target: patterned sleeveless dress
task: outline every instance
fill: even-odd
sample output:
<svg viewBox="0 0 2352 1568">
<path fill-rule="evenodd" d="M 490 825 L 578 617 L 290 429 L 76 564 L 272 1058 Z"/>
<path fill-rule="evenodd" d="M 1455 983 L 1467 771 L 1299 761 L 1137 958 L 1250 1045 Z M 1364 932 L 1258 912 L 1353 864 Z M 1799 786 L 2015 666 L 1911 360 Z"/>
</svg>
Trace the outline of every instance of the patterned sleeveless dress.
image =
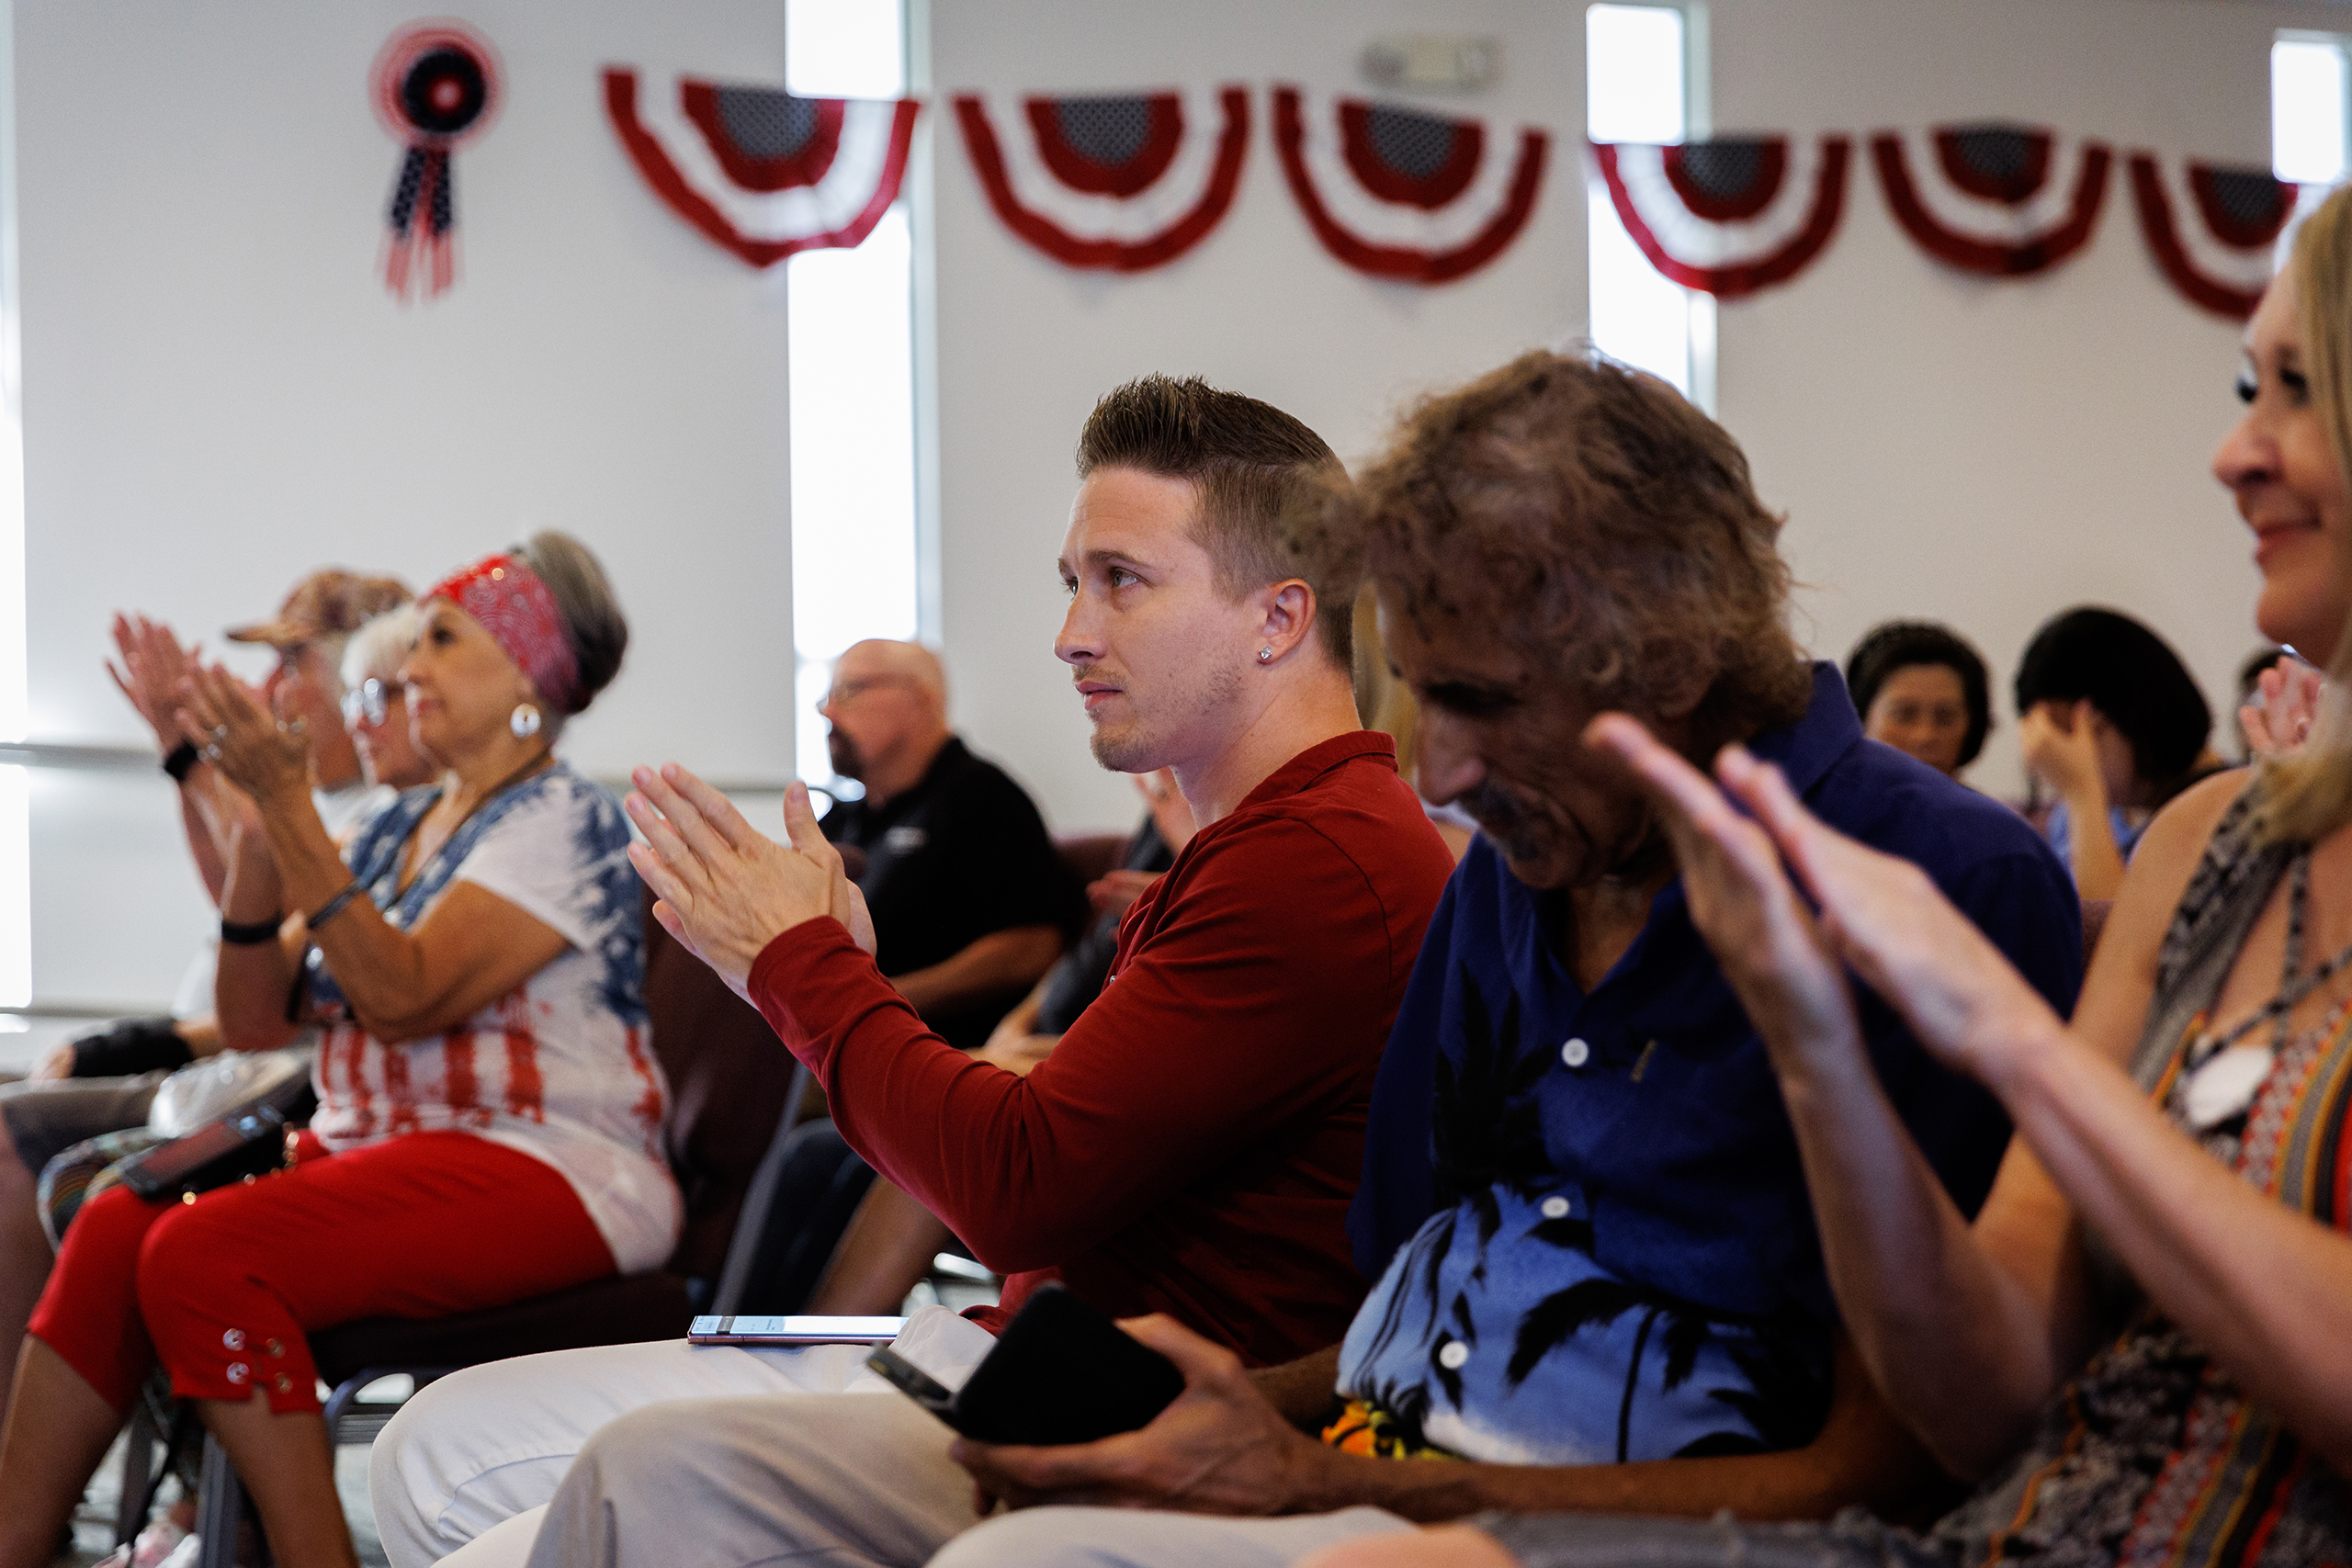
<svg viewBox="0 0 2352 1568">
<path fill-rule="evenodd" d="M 2326 1568 L 2352 1564 L 2352 1488 L 2261 1406 L 2250 1403 L 2195 1342 L 2147 1301 L 2094 1237 L 2092 1272 L 2112 1335 L 2042 1414 L 2029 1442 L 2006 1468 L 1922 1538 L 1894 1529 L 1857 1508 L 1826 1525 L 1743 1526 L 1722 1515 L 1713 1522 L 1491 1516 L 1476 1520 L 1531 1568 L 1589 1568 L 1630 1562 L 1658 1568 L 1740 1563 L 1751 1568 L 1881 1564 L 1910 1568 L 1974 1568 L 1981 1564 L 2031 1564 L 2035 1568 Z M 2207 1152 L 2278 1201 L 2338 1231 L 2352 1230 L 2352 1004 L 2285 1041 L 2245 1111 L 2196 1135 Z M 2255 841 L 2260 784 L 2244 792 L 2218 825 L 2164 941 L 2154 997 L 2132 1070 L 2177 1123 L 2188 1128 L 2182 1061 L 2248 933 L 2299 851 Z"/>
</svg>

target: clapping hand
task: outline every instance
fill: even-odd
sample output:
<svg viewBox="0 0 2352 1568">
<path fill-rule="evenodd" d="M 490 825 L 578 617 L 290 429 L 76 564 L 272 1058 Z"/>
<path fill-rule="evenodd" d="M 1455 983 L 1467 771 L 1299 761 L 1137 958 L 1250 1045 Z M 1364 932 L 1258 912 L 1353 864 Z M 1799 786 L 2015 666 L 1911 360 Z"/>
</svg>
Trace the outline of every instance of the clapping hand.
<svg viewBox="0 0 2352 1568">
<path fill-rule="evenodd" d="M 178 684 L 175 721 L 179 729 L 231 783 L 262 807 L 309 791 L 311 743 L 303 720 L 281 721 L 275 717 L 262 695 L 222 668 L 191 665 Z"/>
<path fill-rule="evenodd" d="M 161 749 L 168 753 L 179 744 L 182 730 L 176 720 L 181 683 L 198 665 L 198 646 L 182 647 L 168 626 L 141 615 L 115 615 L 110 630 L 120 661 L 105 660 L 109 676 L 152 729 Z"/>
<path fill-rule="evenodd" d="M 1975 926 L 1951 905 L 1919 867 L 1838 834 L 1804 807 L 1779 770 L 1736 746 L 1726 748 L 1715 764 L 1721 790 L 1624 716 L 1609 715 L 1588 729 L 1589 743 L 1617 755 L 1641 777 L 1673 836 L 1694 919 L 1775 1053 L 1857 1037 L 1838 963 L 1849 965 L 1903 1014 L 1919 1042 L 1948 1066 L 1984 1079 L 2000 1072 L 2011 1049 L 2035 1039 L 2055 1021 L 2048 1008 Z M 1800 885 L 1819 912 L 1809 929 L 1795 891 Z"/>
<path fill-rule="evenodd" d="M 2289 653 L 2258 677 L 2259 699 L 2239 708 L 2240 724 L 2250 751 L 2257 756 L 2278 758 L 2293 754 L 2308 739 L 2318 711 L 2324 677 L 2317 668 Z"/>
<path fill-rule="evenodd" d="M 837 918 L 869 955 L 876 946 L 871 919 L 858 888 L 847 880 L 839 851 L 823 837 L 802 784 L 788 785 L 783 807 L 790 845 L 779 844 L 753 828 L 723 795 L 675 762 L 659 769 L 638 767 L 626 807 L 646 840 L 629 846 L 630 860 L 658 898 L 653 913 L 667 931 L 748 999 L 748 976 L 762 951 L 781 932 L 821 916 Z"/>
</svg>

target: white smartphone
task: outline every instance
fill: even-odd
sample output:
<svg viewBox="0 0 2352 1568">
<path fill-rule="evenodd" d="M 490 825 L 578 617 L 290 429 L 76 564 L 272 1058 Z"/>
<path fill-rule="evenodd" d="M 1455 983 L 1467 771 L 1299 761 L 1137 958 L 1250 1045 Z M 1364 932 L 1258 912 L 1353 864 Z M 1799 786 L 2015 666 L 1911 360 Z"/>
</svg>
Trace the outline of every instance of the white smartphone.
<svg viewBox="0 0 2352 1568">
<path fill-rule="evenodd" d="M 849 1343 L 857 1344 L 886 1344 L 897 1337 L 907 1321 L 901 1316 L 817 1315 L 753 1316 L 750 1315 L 705 1315 L 693 1319 L 687 1337 L 692 1344 L 757 1346 L 786 1346 Z"/>
</svg>

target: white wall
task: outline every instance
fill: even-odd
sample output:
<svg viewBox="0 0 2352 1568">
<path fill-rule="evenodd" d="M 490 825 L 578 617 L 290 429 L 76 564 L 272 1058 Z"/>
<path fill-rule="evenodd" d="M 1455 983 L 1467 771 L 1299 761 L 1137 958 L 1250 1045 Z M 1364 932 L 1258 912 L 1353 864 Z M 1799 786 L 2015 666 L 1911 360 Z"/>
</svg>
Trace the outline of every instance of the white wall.
<svg viewBox="0 0 2352 1568">
<path fill-rule="evenodd" d="M 1057 826 L 1124 824 L 1135 813 L 1118 781 L 1092 773 L 1046 647 L 1059 603 L 1047 569 L 1072 488 L 1067 453 L 1092 397 L 1141 370 L 1197 371 L 1292 408 L 1351 459 L 1371 449 L 1396 400 L 1583 330 L 1581 5 L 1570 4 L 1093 6 L 1065 0 L 951 0 L 931 11 L 933 80 L 1001 94 L 1290 77 L 1350 89 L 1363 42 L 1390 30 L 1489 31 L 1507 40 L 1505 82 L 1459 111 L 1550 126 L 1559 152 L 1534 222 L 1501 264 L 1462 285 L 1427 291 L 1369 283 L 1323 255 L 1297 216 L 1261 135 L 1235 214 L 1197 253 L 1169 271 L 1131 280 L 1072 275 L 1019 244 L 984 207 L 954 129 L 935 118 L 939 475 L 945 635 L 963 728 L 1035 786 Z M 2003 722 L 1975 780 L 2005 794 L 2022 790 L 2005 695 L 2016 657 L 2037 624 L 2070 604 L 2109 602 L 2143 616 L 2176 642 L 2210 693 L 2224 748 L 2233 665 L 2254 644 L 2247 544 L 2206 463 L 2233 415 L 2236 327 L 2188 306 L 2147 260 L 2119 166 L 2093 245 L 2054 275 L 1996 284 L 1940 268 L 1895 228 L 1860 145 L 1845 222 L 1827 255 L 1792 285 L 1719 311 L 1719 415 L 1749 451 L 1763 497 L 1791 517 L 1784 545 L 1800 575 L 1799 634 L 1820 655 L 1838 660 L 1869 624 L 1894 615 L 1944 617 L 1967 631 L 1995 665 Z M 2231 162 L 2268 161 L 2267 47 L 2278 27 L 2352 29 L 2352 7 L 2239 0 L 1709 0 L 1713 123 L 1719 131 L 1849 130 L 2007 117 Z"/>
<path fill-rule="evenodd" d="M 1129 827 L 1141 813 L 1127 780 L 1096 771 L 1086 751 L 1087 725 L 1050 647 L 1065 604 L 1054 567 L 1074 484 L 1070 452 L 1095 398 L 1143 372 L 1193 373 L 1272 401 L 1309 423 L 1346 458 L 1366 452 L 1399 399 L 1581 330 L 1586 305 L 1581 166 L 1582 10 L 1544 0 L 1375 0 L 1342 6 L 1218 0 L 1113 7 L 1080 0 L 938 0 L 928 10 L 930 81 L 941 91 L 986 90 L 1001 127 L 1018 94 L 1136 91 L 1170 85 L 1243 83 L 1253 88 L 1253 135 L 1244 181 L 1227 219 L 1198 248 L 1168 267 L 1129 278 L 1071 272 L 1016 239 L 988 208 L 951 117 L 927 112 L 937 196 L 927 239 L 935 254 L 941 621 L 958 727 L 971 742 L 1022 777 L 1057 829 Z M 1432 109 L 1560 127 L 1540 206 L 1517 244 L 1491 267 L 1435 289 L 1374 281 L 1347 269 L 1319 247 L 1283 182 L 1268 130 L 1269 83 L 1355 91 L 1357 56 L 1372 38 L 1408 31 L 1484 34 L 1505 40 L 1503 80 L 1476 99 L 1429 98 Z"/>
<path fill-rule="evenodd" d="M 1965 630 L 1995 666 L 2000 728 L 1973 776 L 1983 788 L 2022 790 L 2007 693 L 2018 653 L 2044 618 L 2079 602 L 2109 603 L 2157 626 L 2191 664 L 2217 714 L 2216 744 L 2229 753 L 2234 666 L 2260 641 L 2249 617 L 2256 583 L 2246 535 L 2208 464 L 2236 413 L 2237 325 L 2189 307 L 2150 261 L 2119 165 L 2092 244 L 2056 271 L 2022 283 L 1973 279 L 1935 264 L 1896 227 L 1860 145 L 1845 223 L 1826 254 L 1793 284 L 1719 310 L 1718 413 L 1748 450 L 1762 495 L 1791 517 L 1784 547 L 1805 582 L 1800 629 L 1817 651 L 1838 660 L 1871 623 L 1895 615 L 1940 617 Z M 2278 28 L 2352 28 L 2352 8 L 2179 0 L 1710 0 L 1717 130 L 1848 130 L 1998 118 L 2054 125 L 2114 143 L 2258 165 L 2269 163 L 2268 49 Z"/>
<path fill-rule="evenodd" d="M 674 755 L 725 779 L 781 778 L 792 759 L 786 317 L 782 270 L 757 274 L 692 231 L 658 202 L 623 155 L 603 113 L 599 68 L 626 62 L 664 92 L 681 71 L 761 83 L 783 80 L 783 0 L 715 0 L 683 7 L 605 0 L 469 0 L 462 13 L 500 49 L 509 93 L 500 120 L 456 158 L 461 278 L 431 304 L 396 304 L 379 278 L 384 209 L 401 154 L 368 104 L 368 70 L 385 37 L 421 12 L 382 0 L 249 0 L 198 6 L 107 0 L 15 0 L 33 739 L 145 744 L 142 729 L 100 671 L 107 610 L 147 609 L 218 645 L 221 626 L 263 617 L 303 570 L 333 561 L 396 571 L 415 586 L 542 525 L 568 528 L 601 554 L 637 630 L 621 679 L 566 738 L 566 753 L 598 773 Z M 34 793 L 35 998 L 41 1003 L 158 1001 L 169 995 L 203 911 L 161 780 L 41 769 Z"/>
</svg>

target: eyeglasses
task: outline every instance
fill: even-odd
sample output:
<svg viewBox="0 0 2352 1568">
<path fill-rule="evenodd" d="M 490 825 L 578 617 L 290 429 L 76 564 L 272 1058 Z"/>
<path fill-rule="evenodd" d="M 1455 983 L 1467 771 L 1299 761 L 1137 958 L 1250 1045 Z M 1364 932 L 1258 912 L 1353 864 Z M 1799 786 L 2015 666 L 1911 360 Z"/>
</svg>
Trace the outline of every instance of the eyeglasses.
<svg viewBox="0 0 2352 1568">
<path fill-rule="evenodd" d="M 364 722 L 370 727 L 380 727 L 386 722 L 390 701 L 401 694 L 379 679 L 368 678 L 356 688 L 346 691 L 341 702 L 345 726 L 356 726 Z"/>
<path fill-rule="evenodd" d="M 904 683 L 907 677 L 895 675 L 886 675 L 838 683 L 818 699 L 817 709 L 821 713 L 847 705 L 867 692 L 883 687 Z"/>
</svg>

